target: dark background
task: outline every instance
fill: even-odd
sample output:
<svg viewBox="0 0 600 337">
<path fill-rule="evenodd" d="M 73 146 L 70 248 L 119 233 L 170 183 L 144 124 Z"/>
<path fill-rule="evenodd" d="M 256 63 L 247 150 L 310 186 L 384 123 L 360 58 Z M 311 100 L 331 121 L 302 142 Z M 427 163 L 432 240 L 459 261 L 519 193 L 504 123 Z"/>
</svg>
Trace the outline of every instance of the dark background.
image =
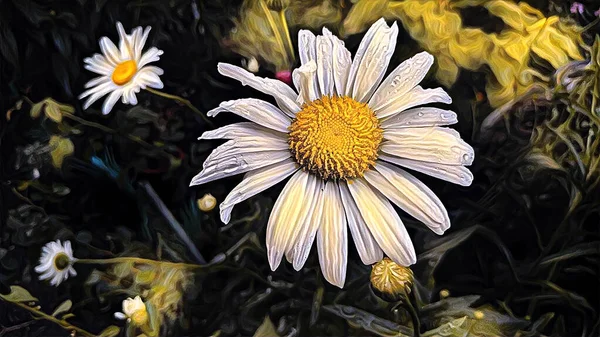
<svg viewBox="0 0 600 337">
<path fill-rule="evenodd" d="M 99 51 L 98 41 L 103 35 L 117 41 L 116 22 L 121 21 L 128 32 L 135 26 L 153 26 L 146 46 L 155 46 L 165 51 L 157 65 L 165 70 L 165 91 L 185 97 L 204 113 L 223 101 L 244 97 L 265 98 L 249 88 L 218 75 L 216 68 L 218 61 L 240 65 L 243 58 L 224 47 L 222 42 L 234 24 L 231 19 L 239 15 L 240 0 L 103 1 L 53 1 L 0 0 L 0 223 L 0 292 L 6 293 L 9 285 L 20 284 L 37 297 L 46 312 L 68 298 L 81 305 L 74 308 L 73 324 L 94 332 L 115 323 L 111 313 L 120 310 L 120 299 L 99 300 L 84 282 L 88 274 L 83 267 L 75 278 L 55 288 L 37 280 L 34 268 L 42 245 L 55 238 L 73 240 L 77 257 L 97 257 L 100 249 L 118 253 L 130 251 L 155 259 L 160 239 L 175 251 L 166 259 L 193 261 L 139 185 L 143 180 L 150 183 L 208 260 L 232 247 L 248 233 L 256 232 L 259 243 L 227 258 L 227 268 L 199 277 L 185 298 L 181 315 L 185 324 L 171 328 L 170 335 L 209 335 L 220 328 L 223 335 L 252 335 L 267 313 L 282 332 L 297 328 L 301 335 L 374 334 L 348 325 L 344 319 L 325 311 L 314 319 L 314 291 L 324 288 L 323 304 L 341 303 L 355 306 L 375 315 L 397 322 L 388 305 L 374 296 L 367 279 L 371 267 L 362 265 L 352 247 L 346 285 L 342 291 L 327 284 L 319 274 L 315 250 L 303 270 L 297 273 L 283 263 L 276 273 L 269 270 L 264 249 L 264 226 L 281 184 L 235 207 L 232 218 L 242 223 L 223 228 L 216 209 L 206 214 L 196 208 L 196 199 L 209 192 L 220 202 L 241 177 L 234 177 L 188 189 L 191 178 L 200 171 L 203 160 L 219 142 L 196 140 L 206 130 L 214 128 L 180 104 L 145 92 L 138 94 L 140 102 L 136 108 L 118 103 L 109 116 L 100 115 L 100 102 L 84 112 L 77 97 L 93 74 L 83 69 L 83 59 Z M 474 185 L 466 188 L 418 175 L 441 198 L 450 213 L 452 224 L 445 242 L 400 211 L 419 254 L 446 243 L 454 248 L 440 252 L 430 301 L 439 300 L 438 291 L 447 288 L 453 296 L 476 294 L 499 311 L 508 308 L 518 317 L 529 315 L 532 322 L 550 312 L 555 314 L 540 332 L 555 336 L 599 336 L 598 226 L 600 222 L 600 191 L 587 192 L 578 208 L 569 212 L 572 191 L 581 184 L 564 170 L 533 166 L 522 158 L 530 147 L 531 119 L 513 120 L 507 128 L 500 128 L 492 139 L 482 143 L 476 136 L 480 121 L 492 109 L 485 103 L 475 103 L 475 92 L 484 92 L 485 68 L 480 72 L 464 72 L 449 93 L 455 99 L 451 109 L 459 113 L 458 131 L 476 150 Z M 29 117 L 29 103 L 11 111 L 10 120 L 3 116 L 25 96 L 35 103 L 47 97 L 74 107 L 76 115 L 116 130 L 112 135 L 94 128 L 80 127 L 81 133 L 70 137 L 75 147 L 74 155 L 66 159 L 61 169 L 54 168 L 42 154 L 26 154 L 24 148 L 36 143 L 44 144 L 61 125 Z M 11 336 L 65 336 L 69 334 L 52 323 L 37 321 L 5 334 Z M 0 301 L 0 324 L 6 328 L 32 320 L 29 314 Z M 479 11 L 463 12 L 464 23 L 493 32 L 501 24 Z M 401 28 L 399 47 L 389 69 L 420 49 Z M 32 179 L 35 170 L 40 172 L 39 182 L 51 190 L 29 188 L 17 196 L 12 189 Z M 543 259 L 572 254 L 573 247 L 592 252 L 557 263 L 550 271 Z M 582 2 L 592 10 L 574 18 L 583 26 L 595 20 L 591 13 L 600 3 Z M 146 149 L 125 137 L 129 134 L 162 146 L 162 151 Z M 416 275 L 425 275 L 432 270 L 425 260 L 414 267 Z M 218 127 L 238 119 L 223 113 L 213 121 Z M 347 38 L 347 47 L 354 53 L 363 34 Z M 549 1 L 530 1 L 537 8 L 549 14 Z M 103 161 L 110 169 L 94 166 L 92 157 Z M 554 2 L 568 13 L 570 2 Z M 257 75 L 274 77 L 266 66 Z M 439 86 L 430 76 L 422 86 Z M 561 289 L 551 289 L 544 282 L 550 280 Z M 481 115 L 473 118 L 473 105 Z M 259 282 L 251 273 L 264 279 Z"/>
</svg>

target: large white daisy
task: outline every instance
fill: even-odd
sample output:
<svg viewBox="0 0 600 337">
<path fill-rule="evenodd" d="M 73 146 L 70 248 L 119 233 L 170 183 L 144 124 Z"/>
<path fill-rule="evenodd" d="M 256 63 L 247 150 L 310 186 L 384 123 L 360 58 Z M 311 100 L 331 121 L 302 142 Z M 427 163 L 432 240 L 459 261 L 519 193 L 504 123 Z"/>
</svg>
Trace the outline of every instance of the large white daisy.
<svg viewBox="0 0 600 337">
<path fill-rule="evenodd" d="M 393 207 L 392 202 L 440 235 L 451 226 L 446 209 L 430 189 L 400 166 L 465 186 L 471 185 L 473 176 L 465 166 L 471 164 L 474 158 L 473 148 L 463 141 L 455 130 L 442 126 L 457 123 L 457 116 L 454 112 L 431 107 L 414 108 L 427 103 L 451 103 L 451 98 L 441 88 L 425 89 L 418 85 L 433 64 L 433 56 L 423 52 L 403 62 L 383 80 L 396 43 L 398 30 L 396 23 L 389 27 L 382 18 L 370 28 L 364 37 L 353 60 L 342 42 L 324 27 L 323 35 L 317 36 L 306 30 L 300 31 L 298 40 L 301 66 L 293 72 L 293 81 L 297 91 L 277 80 L 256 77 L 243 69 L 229 64 L 218 64 L 219 72 L 274 97 L 277 106 L 262 100 L 250 98 L 224 102 L 207 114 L 213 116 L 222 111 L 232 112 L 251 121 L 229 125 L 203 134 L 200 139 L 230 139 L 211 153 L 204 163 L 202 172 L 193 178 L 191 185 L 199 185 L 213 180 L 247 172 L 242 182 L 232 190 L 220 206 L 222 222 L 227 223 L 234 205 L 274 185 L 291 176 L 275 204 L 268 221 L 266 242 L 270 266 L 275 271 L 284 255 L 297 271 L 304 265 L 315 237 L 324 278 L 341 288 L 345 281 L 348 246 L 348 226 L 363 264 L 372 264 L 382 259 L 384 254 L 400 265 L 408 266 L 416 262 L 415 250 L 405 227 Z"/>
<path fill-rule="evenodd" d="M 85 84 L 86 91 L 78 97 L 82 99 L 88 97 L 83 108 L 86 109 L 92 104 L 103 96 L 109 94 L 102 107 L 102 114 L 108 114 L 118 99 L 122 98 L 122 103 L 134 105 L 138 103 L 136 94 L 147 87 L 159 89 L 163 88 L 163 84 L 159 77 L 164 72 L 161 68 L 147 65 L 152 62 L 158 61 L 163 52 L 155 47 L 151 47 L 148 51 L 142 54 L 143 49 L 151 28 L 147 26 L 145 30 L 140 27 L 135 28 L 130 35 L 126 34 L 121 22 L 116 22 L 120 40 L 118 49 L 108 37 L 102 37 L 99 42 L 102 54 L 96 54 L 89 58 L 84 59 L 86 69 L 101 75 Z"/>
</svg>

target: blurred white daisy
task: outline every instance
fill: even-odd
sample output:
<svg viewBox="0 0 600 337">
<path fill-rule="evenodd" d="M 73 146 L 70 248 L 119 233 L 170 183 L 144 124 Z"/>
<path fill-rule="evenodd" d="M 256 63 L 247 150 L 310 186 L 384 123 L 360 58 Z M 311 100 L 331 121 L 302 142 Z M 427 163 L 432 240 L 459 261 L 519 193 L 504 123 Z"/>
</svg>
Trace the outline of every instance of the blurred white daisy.
<svg viewBox="0 0 600 337">
<path fill-rule="evenodd" d="M 246 172 L 242 182 L 232 190 L 220 206 L 222 222 L 228 223 L 233 206 L 291 176 L 273 207 L 267 226 L 266 242 L 270 266 L 275 271 L 284 255 L 297 271 L 303 266 L 316 237 L 320 264 L 325 278 L 334 285 L 342 287 L 345 281 L 348 246 L 348 226 L 362 262 L 372 264 L 382 259 L 384 254 L 400 265 L 407 266 L 416 262 L 415 250 L 406 229 L 390 201 L 441 235 L 450 225 L 447 211 L 438 198 L 429 188 L 400 166 L 465 186 L 471 185 L 473 176 L 465 166 L 471 164 L 474 158 L 473 148 L 463 141 L 455 130 L 442 126 L 457 123 L 455 112 L 429 107 L 414 108 L 427 103 L 451 103 L 451 99 L 442 88 L 424 89 L 418 85 L 433 64 L 433 57 L 424 51 L 402 63 L 383 80 L 395 47 L 398 31 L 396 23 L 389 27 L 382 18 L 370 28 L 364 37 L 353 60 L 342 42 L 325 28 L 319 37 L 301 29 L 298 40 L 301 67 L 293 71 L 293 81 L 298 93 L 280 81 L 257 77 L 238 67 L 228 64 L 218 64 L 219 72 L 274 97 L 277 105 L 251 98 L 224 102 L 207 114 L 212 117 L 223 111 L 229 111 L 251 121 L 229 125 L 203 134 L 201 139 L 230 139 L 211 153 L 204 163 L 202 172 L 193 178 L 191 186 Z"/>
<path fill-rule="evenodd" d="M 145 30 L 140 27 L 135 28 L 130 35 L 126 34 L 121 23 L 117 21 L 117 28 L 119 35 L 119 49 L 108 37 L 102 37 L 99 42 L 102 54 L 96 54 L 89 58 L 84 59 L 86 69 L 101 75 L 85 84 L 86 91 L 80 95 L 79 100 L 88 97 L 84 105 L 84 110 L 103 96 L 109 94 L 102 106 L 102 114 L 108 114 L 118 99 L 122 98 L 122 103 L 134 105 L 138 103 L 136 94 L 147 87 L 159 89 L 163 88 L 163 84 L 159 77 L 164 72 L 161 68 L 147 65 L 152 62 L 158 61 L 163 52 L 155 47 L 151 47 L 148 51 L 142 54 L 143 49 L 151 28 L 147 26 Z"/>
<path fill-rule="evenodd" d="M 35 271 L 41 274 L 39 277 L 40 280 L 50 280 L 50 284 L 57 287 L 61 282 L 65 280 L 70 276 L 76 276 L 77 274 L 72 264 L 77 260 L 74 257 L 70 241 L 65 241 L 63 246 L 59 240 L 47 243 L 42 249 L 42 254 L 39 260 L 39 264 L 35 267 Z"/>
<path fill-rule="evenodd" d="M 148 319 L 148 315 L 147 311 L 146 306 L 139 295 L 134 298 L 129 298 L 125 299 L 122 303 L 122 308 L 123 312 L 117 312 L 114 314 L 115 318 L 124 320 L 125 318 L 129 322 L 133 322 L 135 325 L 140 326 L 146 323 Z"/>
</svg>

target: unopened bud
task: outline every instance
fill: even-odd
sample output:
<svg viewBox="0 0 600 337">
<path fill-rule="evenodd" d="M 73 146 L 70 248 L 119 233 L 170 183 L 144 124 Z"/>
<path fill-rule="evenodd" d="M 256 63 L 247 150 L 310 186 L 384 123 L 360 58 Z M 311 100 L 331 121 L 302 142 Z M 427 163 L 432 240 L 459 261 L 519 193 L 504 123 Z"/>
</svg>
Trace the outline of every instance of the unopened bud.
<svg viewBox="0 0 600 337">
<path fill-rule="evenodd" d="M 410 268 L 402 266 L 394 262 L 390 259 L 386 257 L 372 266 L 372 270 L 370 278 L 372 286 L 379 294 L 385 300 L 397 301 L 404 297 L 411 292 L 413 284 L 414 276 L 412 271 Z"/>
</svg>

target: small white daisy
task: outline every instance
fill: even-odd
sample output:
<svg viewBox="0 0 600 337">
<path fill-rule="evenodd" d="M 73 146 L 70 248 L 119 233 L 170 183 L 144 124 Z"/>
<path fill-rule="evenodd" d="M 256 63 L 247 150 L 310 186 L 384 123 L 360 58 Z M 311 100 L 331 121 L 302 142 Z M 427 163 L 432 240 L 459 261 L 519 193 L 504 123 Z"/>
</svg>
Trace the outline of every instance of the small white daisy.
<svg viewBox="0 0 600 337">
<path fill-rule="evenodd" d="M 35 267 L 35 271 L 41 274 L 39 277 L 40 280 L 50 280 L 50 284 L 57 287 L 61 282 L 65 280 L 70 276 L 76 276 L 77 274 L 73 266 L 73 264 L 76 260 L 73 255 L 70 241 L 65 241 L 63 246 L 58 239 L 57 241 L 47 243 L 42 249 L 42 254 L 40 258 L 38 266 Z"/>
<path fill-rule="evenodd" d="M 243 69 L 229 64 L 218 64 L 219 72 L 274 97 L 277 106 L 262 100 L 250 98 L 224 102 L 207 114 L 212 117 L 223 111 L 229 111 L 251 121 L 229 125 L 203 134 L 200 139 L 229 139 L 208 156 L 200 173 L 192 179 L 191 186 L 247 172 L 242 182 L 236 186 L 220 205 L 221 221 L 229 223 L 232 207 L 291 176 L 274 205 L 267 226 L 266 243 L 269 263 L 273 271 L 277 268 L 283 256 L 298 270 L 304 265 L 312 245 L 316 241 L 323 276 L 332 284 L 342 288 L 345 281 L 348 250 L 348 227 L 362 261 L 368 265 L 382 260 L 384 253 L 399 265 L 408 266 L 416 262 L 415 250 L 405 227 L 393 207 L 392 202 L 440 235 L 451 226 L 448 214 L 438 197 L 424 184 L 400 166 L 464 186 L 470 185 L 474 177 L 466 167 L 475 159 L 472 147 L 462 140 L 458 132 L 444 126 L 457 123 L 457 116 L 454 112 L 437 108 L 416 106 L 432 103 L 451 103 L 451 99 L 443 89 L 423 89 L 419 84 L 433 64 L 433 55 L 423 52 L 403 62 L 384 79 L 397 40 L 398 28 L 395 22 L 390 28 L 382 18 L 367 31 L 353 60 L 342 41 L 325 28 L 319 37 L 304 29 L 299 32 L 298 42 L 301 67 L 293 71 L 293 81 L 297 91 L 277 80 L 256 77 Z"/>
<path fill-rule="evenodd" d="M 151 47 L 148 51 L 142 54 L 143 49 L 151 28 L 147 27 L 142 32 L 142 27 L 135 28 L 130 35 L 126 34 L 121 23 L 116 22 L 120 40 L 118 49 L 108 37 L 102 37 L 99 42 L 102 54 L 96 54 L 89 58 L 84 59 L 86 69 L 101 75 L 85 84 L 86 91 L 80 95 L 79 100 L 89 96 L 82 108 L 86 109 L 92 104 L 103 96 L 109 94 L 102 107 L 102 114 L 108 114 L 121 96 L 123 104 L 137 105 L 136 93 L 147 87 L 159 89 L 163 88 L 163 84 L 159 77 L 164 72 L 160 67 L 146 65 L 152 62 L 158 61 L 163 52 L 155 47 Z"/>
<path fill-rule="evenodd" d="M 123 312 L 116 312 L 114 315 L 115 318 L 123 320 L 125 319 L 129 322 L 133 322 L 134 324 L 140 326 L 147 322 L 148 316 L 146 306 L 139 295 L 134 298 L 129 298 L 125 299 L 122 303 L 122 308 Z"/>
</svg>

